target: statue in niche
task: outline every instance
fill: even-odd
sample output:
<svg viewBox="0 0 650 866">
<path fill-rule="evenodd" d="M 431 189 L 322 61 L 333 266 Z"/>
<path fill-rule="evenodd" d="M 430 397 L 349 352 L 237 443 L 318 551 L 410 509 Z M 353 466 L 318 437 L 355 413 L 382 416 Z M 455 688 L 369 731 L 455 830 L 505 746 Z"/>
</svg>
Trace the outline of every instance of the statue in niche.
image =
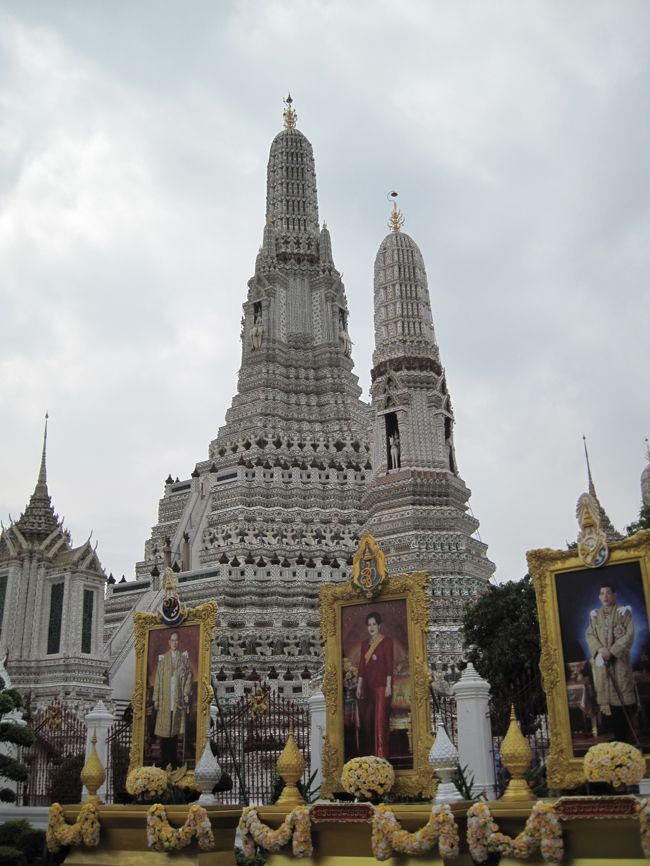
<svg viewBox="0 0 650 866">
<path fill-rule="evenodd" d="M 339 328 L 339 342 L 343 352 L 346 357 L 351 357 L 352 343 L 347 329 L 346 314 L 344 309 L 339 308 L 338 312 Z"/>
<path fill-rule="evenodd" d="M 264 331 L 262 315 L 262 306 L 261 302 L 255 302 L 254 305 L 253 318 L 254 316 L 253 326 L 250 333 L 251 347 L 253 351 L 259 350 L 261 348 Z"/>
<path fill-rule="evenodd" d="M 398 433 L 396 432 L 389 437 L 391 470 L 399 468 L 401 464 L 400 459 L 400 441 Z"/>
</svg>

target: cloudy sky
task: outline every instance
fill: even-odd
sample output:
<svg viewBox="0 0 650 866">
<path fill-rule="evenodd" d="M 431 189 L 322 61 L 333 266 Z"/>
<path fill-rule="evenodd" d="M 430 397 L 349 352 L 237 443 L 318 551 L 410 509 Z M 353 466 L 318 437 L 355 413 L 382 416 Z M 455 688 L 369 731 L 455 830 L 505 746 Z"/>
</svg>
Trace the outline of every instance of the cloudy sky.
<svg viewBox="0 0 650 866">
<path fill-rule="evenodd" d="M 92 532 L 106 571 L 130 577 L 155 518 L 166 475 L 187 477 L 218 430 L 235 389 L 240 357 L 239 320 L 264 223 L 265 172 L 270 142 L 281 127 L 282 99 L 290 88 L 302 130 L 314 145 L 321 215 L 331 229 L 335 260 L 347 286 L 355 368 L 367 396 L 372 347 L 372 266 L 377 247 L 387 231 L 387 191 L 394 189 L 427 266 L 436 331 L 456 413 L 456 450 L 461 474 L 473 492 L 471 503 L 500 580 L 523 576 L 527 548 L 563 545 L 576 536 L 575 501 L 587 484 L 581 434 L 587 434 L 597 492 L 619 529 L 638 516 L 645 436 L 650 434 L 650 169 L 650 5 L 645 0 L 488 2 L 417 0 L 182 2 L 139 1 L 42 3 L 3 0 L 0 13 L 0 516 L 5 524 L 25 507 L 37 477 L 44 411 L 49 410 L 48 474 L 53 503 L 79 544 Z"/>
</svg>

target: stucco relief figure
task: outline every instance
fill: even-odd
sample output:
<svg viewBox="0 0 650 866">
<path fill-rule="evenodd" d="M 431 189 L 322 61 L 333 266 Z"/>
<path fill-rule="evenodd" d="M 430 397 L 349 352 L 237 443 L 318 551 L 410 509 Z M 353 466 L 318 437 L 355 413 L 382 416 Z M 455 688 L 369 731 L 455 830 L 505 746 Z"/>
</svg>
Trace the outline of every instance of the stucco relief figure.
<svg viewBox="0 0 650 866">
<path fill-rule="evenodd" d="M 396 469 L 400 467 L 400 440 L 398 434 L 394 433 L 389 437 L 391 469 Z"/>
<path fill-rule="evenodd" d="M 178 737 L 185 734 L 187 716 L 190 710 L 189 704 L 192 686 L 192 672 L 187 651 L 180 650 L 178 634 L 174 631 L 169 637 L 169 650 L 158 657 L 153 693 L 153 699 L 156 716 L 154 735 L 160 739 L 160 760 L 163 767 L 170 765 L 174 767 L 178 766 Z"/>
<path fill-rule="evenodd" d="M 611 584 L 602 584 L 599 593 L 600 607 L 591 611 L 588 626 L 585 637 L 590 649 L 592 670 L 597 701 L 602 717 L 610 717 L 615 740 L 636 744 L 632 714 L 636 705 L 635 687 L 631 656 L 635 633 L 632 611 L 630 606 L 618 606 L 616 588 Z"/>
<path fill-rule="evenodd" d="M 264 328 L 262 322 L 262 311 L 256 308 L 254 315 L 254 322 L 250 334 L 251 346 L 254 351 L 261 348 L 264 331 Z"/>
<path fill-rule="evenodd" d="M 366 622 L 369 637 L 362 642 L 356 693 L 357 700 L 360 701 L 359 714 L 360 754 L 367 754 L 389 759 L 389 730 L 394 664 L 393 640 L 389 637 L 381 634 L 381 615 L 374 611 L 367 615 Z"/>
<path fill-rule="evenodd" d="M 349 334 L 346 328 L 340 328 L 339 333 L 339 341 L 341 348 L 343 352 L 346 357 L 351 357 L 352 349 L 352 342 L 350 338 Z"/>
</svg>

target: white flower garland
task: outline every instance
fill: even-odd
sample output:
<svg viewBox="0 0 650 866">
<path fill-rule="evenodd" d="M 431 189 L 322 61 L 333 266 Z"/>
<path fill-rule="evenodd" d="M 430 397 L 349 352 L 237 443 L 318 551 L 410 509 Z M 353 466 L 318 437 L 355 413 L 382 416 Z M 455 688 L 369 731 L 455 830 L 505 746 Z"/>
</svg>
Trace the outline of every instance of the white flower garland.
<svg viewBox="0 0 650 866">
<path fill-rule="evenodd" d="M 527 859 L 539 846 L 543 859 L 547 862 L 561 862 L 564 852 L 561 826 L 553 804 L 547 804 L 540 800 L 534 806 L 522 832 L 514 839 L 500 832 L 486 803 L 477 803 L 470 807 L 467 814 L 467 837 L 469 850 L 473 859 L 478 862 L 486 861 L 490 853 L 498 853 L 518 859 Z"/>
<path fill-rule="evenodd" d="M 416 832 L 410 833 L 402 828 L 393 812 L 383 805 L 374 808 L 372 823 L 372 853 L 378 861 L 389 860 L 394 851 L 403 854 L 417 855 L 427 853 L 437 844 L 439 849 L 440 856 L 444 859 L 457 857 L 459 852 L 459 831 L 451 810 L 447 804 L 433 806 L 428 822 Z"/>
<path fill-rule="evenodd" d="M 204 850 L 214 847 L 214 839 L 209 818 L 205 809 L 197 804 L 190 805 L 188 816 L 181 828 L 175 829 L 169 824 L 165 806 L 161 804 L 155 804 L 147 810 L 147 841 L 150 848 L 157 851 L 174 851 L 186 847 L 196 837 L 199 847 Z"/>
<path fill-rule="evenodd" d="M 291 840 L 293 855 L 297 857 L 307 857 L 312 855 L 313 849 L 311 834 L 311 825 L 310 806 L 296 806 L 286 817 L 280 827 L 274 830 L 261 822 L 255 807 L 248 807 L 244 808 L 239 824 L 242 835 L 244 855 L 251 858 L 255 857 L 257 846 L 271 853 L 276 853 Z"/>
</svg>

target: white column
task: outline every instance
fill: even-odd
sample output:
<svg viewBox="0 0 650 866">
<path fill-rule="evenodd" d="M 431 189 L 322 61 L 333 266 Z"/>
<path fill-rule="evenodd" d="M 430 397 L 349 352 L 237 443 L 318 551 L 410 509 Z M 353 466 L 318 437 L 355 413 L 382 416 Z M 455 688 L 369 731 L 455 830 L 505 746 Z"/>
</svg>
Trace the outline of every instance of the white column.
<svg viewBox="0 0 650 866">
<path fill-rule="evenodd" d="M 316 691 L 308 700 L 310 715 L 310 774 L 317 773 L 314 778 L 313 787 L 320 787 L 322 783 L 322 761 L 323 743 L 326 727 L 326 707 L 324 695 L 321 691 Z"/>
<path fill-rule="evenodd" d="M 23 717 L 21 710 L 15 710 L 2 716 L 2 723 L 14 724 L 20 726 L 26 726 L 27 724 Z M 7 741 L 0 743 L 0 753 L 14 759 L 18 759 L 19 747 Z M 11 789 L 16 796 L 18 783 L 4 776 L 2 786 Z M 2 806 L 12 808 L 19 804 L 15 801 L 10 803 L 2 804 Z"/>
<path fill-rule="evenodd" d="M 492 735 L 489 711 L 489 698 L 490 688 L 489 683 L 480 677 L 472 664 L 469 662 L 459 681 L 454 685 L 453 690 L 457 706 L 458 749 L 461 768 L 465 766 L 468 778 L 473 776 L 475 793 L 485 792 L 488 800 L 493 800 L 496 794 L 494 766 L 492 752 Z"/>
<path fill-rule="evenodd" d="M 84 719 L 87 731 L 85 759 L 88 760 L 92 747 L 91 739 L 96 731 L 96 751 L 99 759 L 106 772 L 108 778 L 109 769 L 108 764 L 107 739 L 109 731 L 115 720 L 114 715 L 108 711 L 103 702 L 99 700 L 91 712 L 86 715 Z M 106 780 L 96 792 L 103 801 L 106 795 Z M 87 798 L 88 792 L 84 785 L 82 793 L 82 802 Z"/>
</svg>

